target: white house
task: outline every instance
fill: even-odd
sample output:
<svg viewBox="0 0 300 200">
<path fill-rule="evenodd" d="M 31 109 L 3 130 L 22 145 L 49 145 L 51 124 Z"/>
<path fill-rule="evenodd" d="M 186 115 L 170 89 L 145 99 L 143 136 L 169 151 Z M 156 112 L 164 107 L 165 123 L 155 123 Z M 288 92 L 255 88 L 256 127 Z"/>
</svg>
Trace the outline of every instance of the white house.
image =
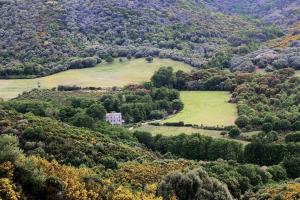
<svg viewBox="0 0 300 200">
<path fill-rule="evenodd" d="M 122 118 L 122 113 L 119 113 L 114 112 L 110 113 L 107 113 L 106 116 L 106 121 L 114 125 L 121 125 L 125 122 Z"/>
</svg>

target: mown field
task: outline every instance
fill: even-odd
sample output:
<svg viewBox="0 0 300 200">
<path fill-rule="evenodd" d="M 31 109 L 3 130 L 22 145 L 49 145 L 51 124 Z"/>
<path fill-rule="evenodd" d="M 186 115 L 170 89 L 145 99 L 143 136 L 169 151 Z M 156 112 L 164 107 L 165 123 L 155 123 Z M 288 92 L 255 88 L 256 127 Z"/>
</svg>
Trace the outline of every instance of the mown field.
<svg viewBox="0 0 300 200">
<path fill-rule="evenodd" d="M 7 99 L 13 98 L 24 91 L 28 91 L 34 88 L 37 88 L 39 83 L 42 88 L 51 88 L 60 85 L 76 85 L 84 87 L 90 86 L 99 87 L 104 87 L 123 86 L 132 83 L 137 83 L 149 80 L 153 73 L 161 67 L 164 66 L 172 66 L 176 70 L 190 71 L 192 67 L 186 64 L 168 59 L 154 59 L 153 63 L 148 63 L 146 60 L 141 58 L 142 59 L 135 59 L 128 61 L 126 58 L 122 63 L 117 60 L 112 63 L 102 63 L 92 68 L 70 70 L 45 77 L 33 79 L 22 79 L 0 80 L 0 98 Z"/>
<path fill-rule="evenodd" d="M 184 104 L 184 109 L 179 113 L 162 122 L 179 122 L 181 121 L 187 124 L 195 124 L 200 125 L 202 124 L 206 126 L 222 126 L 233 125 L 235 120 L 237 116 L 237 110 L 235 104 L 228 103 L 230 96 L 229 92 L 211 91 L 184 91 L 180 93 L 182 100 Z"/>
</svg>

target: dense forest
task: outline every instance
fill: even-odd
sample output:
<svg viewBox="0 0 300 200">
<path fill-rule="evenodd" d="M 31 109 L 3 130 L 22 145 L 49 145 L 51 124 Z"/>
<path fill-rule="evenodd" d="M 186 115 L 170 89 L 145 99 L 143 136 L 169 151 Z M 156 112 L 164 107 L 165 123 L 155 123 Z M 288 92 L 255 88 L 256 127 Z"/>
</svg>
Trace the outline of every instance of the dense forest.
<svg viewBox="0 0 300 200">
<path fill-rule="evenodd" d="M 300 0 L 125 0 L 121 1 L 113 0 L 0 0 L 0 78 L 5 79 L 41 77 L 67 70 L 94 67 L 100 63 L 111 64 L 115 62 L 122 63 L 139 58 L 147 64 L 165 58 L 191 65 L 194 69 L 189 71 L 176 70 L 171 66 L 159 66 L 148 81 L 118 87 L 104 88 L 100 85 L 96 87 L 86 87 L 79 85 L 58 85 L 52 88 L 37 87 L 8 100 L 0 99 L 0 200 L 208 200 L 300 200 L 300 54 Z M 231 125 L 206 126 L 200 123 L 168 122 L 164 121 L 183 112 L 186 106 L 181 94 L 188 91 L 221 91 L 229 94 L 228 104 L 236 106 L 236 115 Z M 156 133 L 136 129 L 145 125 L 153 127 L 191 128 L 194 132 L 183 131 L 179 133 Z M 105 116 L 113 113 L 121 114 L 124 124 L 114 126 Z"/>
<path fill-rule="evenodd" d="M 0 61 L 1 65 L 0 76 L 5 78 L 12 77 L 23 77 L 42 76 L 69 69 L 91 67 L 104 60 L 110 60 L 114 57 L 164 57 L 182 61 L 197 67 L 201 66 L 207 62 L 215 53 L 223 50 L 231 52 L 242 53 L 256 49 L 260 43 L 283 35 L 282 30 L 274 26 L 265 24 L 261 21 L 248 19 L 241 16 L 235 16 L 216 11 L 212 12 L 203 4 L 193 0 L 183 1 L 156 0 L 146 1 L 107 1 L 103 0 L 91 1 L 74 0 L 70 1 L 62 1 L 32 0 L 28 1 L 12 0 L 0 1 L 1 20 L 0 35 Z"/>
</svg>

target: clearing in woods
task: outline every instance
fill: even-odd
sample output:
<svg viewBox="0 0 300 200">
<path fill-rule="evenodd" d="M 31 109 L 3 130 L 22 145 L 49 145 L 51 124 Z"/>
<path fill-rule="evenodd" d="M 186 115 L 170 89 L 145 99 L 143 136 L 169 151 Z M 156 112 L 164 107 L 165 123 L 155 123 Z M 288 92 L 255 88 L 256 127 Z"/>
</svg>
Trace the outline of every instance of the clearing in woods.
<svg viewBox="0 0 300 200">
<path fill-rule="evenodd" d="M 182 121 L 186 124 L 192 124 L 199 125 L 203 124 L 205 126 L 222 126 L 233 125 L 235 120 L 237 117 L 237 109 L 235 104 L 228 103 L 230 96 L 230 92 L 216 91 L 184 91 L 179 93 L 184 104 L 184 109 L 177 114 L 162 122 L 178 122 Z"/>
<path fill-rule="evenodd" d="M 81 69 L 70 70 L 41 78 L 31 79 L 18 79 L 0 80 L 0 98 L 7 99 L 13 98 L 24 91 L 28 91 L 38 87 L 39 83 L 41 88 L 51 88 L 56 87 L 59 85 L 77 85 L 83 87 L 87 87 L 91 86 L 96 87 L 103 87 L 124 86 L 131 83 L 138 83 L 150 80 L 150 78 L 156 70 L 163 66 L 169 66 L 173 67 L 175 71 L 182 70 L 187 72 L 193 70 L 190 65 L 168 59 L 163 59 L 155 58 L 153 62 L 149 63 L 143 58 L 139 59 L 135 59 L 129 60 L 125 59 L 121 62 L 116 59 L 113 63 L 108 63 L 104 62 L 94 67 Z"/>
</svg>

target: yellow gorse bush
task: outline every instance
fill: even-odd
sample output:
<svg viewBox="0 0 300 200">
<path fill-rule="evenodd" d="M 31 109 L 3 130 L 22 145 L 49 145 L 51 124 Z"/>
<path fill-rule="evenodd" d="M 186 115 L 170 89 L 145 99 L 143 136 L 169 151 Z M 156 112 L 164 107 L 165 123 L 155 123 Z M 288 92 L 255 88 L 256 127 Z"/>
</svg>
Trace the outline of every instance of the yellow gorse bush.
<svg viewBox="0 0 300 200">
<path fill-rule="evenodd" d="M 16 187 L 12 179 L 13 177 L 14 167 L 12 163 L 8 161 L 0 164 L 0 176 L 1 174 L 0 181 L 0 199 L 11 200 L 18 200 L 20 197 L 19 193 L 16 191 Z"/>
</svg>

